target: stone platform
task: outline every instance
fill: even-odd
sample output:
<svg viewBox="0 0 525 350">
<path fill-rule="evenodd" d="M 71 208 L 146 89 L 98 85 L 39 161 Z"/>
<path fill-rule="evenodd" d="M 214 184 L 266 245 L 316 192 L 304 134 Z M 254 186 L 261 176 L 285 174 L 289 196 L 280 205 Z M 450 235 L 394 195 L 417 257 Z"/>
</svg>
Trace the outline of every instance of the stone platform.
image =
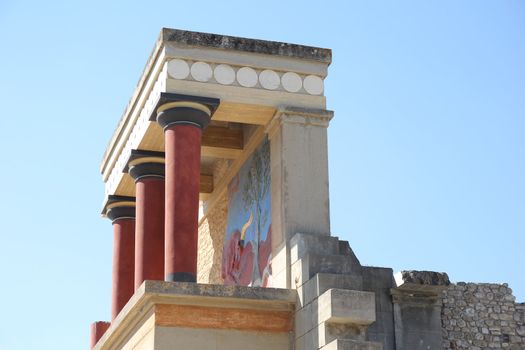
<svg viewBox="0 0 525 350">
<path fill-rule="evenodd" d="M 93 349 L 98 350 L 121 349 L 154 349 L 158 350 L 191 349 L 291 349 L 293 342 L 294 312 L 297 295 L 296 291 L 283 289 L 243 287 L 237 286 L 208 285 L 192 283 L 153 281 L 145 281 L 126 305 Z"/>
</svg>

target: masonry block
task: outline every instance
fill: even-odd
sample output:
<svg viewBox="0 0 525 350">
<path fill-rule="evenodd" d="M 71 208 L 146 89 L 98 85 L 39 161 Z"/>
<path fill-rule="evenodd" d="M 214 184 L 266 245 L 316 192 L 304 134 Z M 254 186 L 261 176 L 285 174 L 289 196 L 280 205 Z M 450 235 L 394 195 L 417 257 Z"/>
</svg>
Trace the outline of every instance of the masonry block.
<svg viewBox="0 0 525 350">
<path fill-rule="evenodd" d="M 325 350 L 382 350 L 382 347 L 380 343 L 363 341 L 350 340 L 346 339 L 338 339 L 333 341 L 320 349 Z"/>
<path fill-rule="evenodd" d="M 303 257 L 292 264 L 291 269 L 292 286 L 296 288 L 302 285 L 316 274 L 321 273 L 341 274 L 348 275 L 352 274 L 359 275 L 361 271 L 361 266 L 355 264 L 354 260 L 351 257 L 342 255 L 320 255 L 311 253 L 307 253 Z"/>
<path fill-rule="evenodd" d="M 339 253 L 339 241 L 337 237 L 317 235 L 318 234 L 296 233 L 290 241 L 290 245 L 291 263 L 292 263 L 300 259 L 308 253 L 312 253 L 320 255 L 334 255 Z"/>
<path fill-rule="evenodd" d="M 341 323 L 323 322 L 318 327 L 318 344 L 320 348 L 330 343 L 335 340 L 340 339 L 349 339 L 353 340 L 366 341 L 366 326 L 350 324 Z"/>
<path fill-rule="evenodd" d="M 315 350 L 319 349 L 318 330 L 317 328 L 316 328 L 296 339 L 295 344 L 295 349 L 293 350 Z"/>
<path fill-rule="evenodd" d="M 300 337 L 318 326 L 319 323 L 318 318 L 318 303 L 316 299 L 313 302 L 307 305 L 295 313 L 295 335 L 297 338 Z"/>
<path fill-rule="evenodd" d="M 383 350 L 395 350 L 395 340 L 394 321 L 392 297 L 390 292 L 391 288 L 395 287 L 395 282 L 393 272 L 391 268 L 375 267 L 363 267 L 362 271 L 363 281 L 363 290 L 375 293 L 376 303 L 376 321 L 368 329 L 369 340 L 383 343 Z"/>
<path fill-rule="evenodd" d="M 298 307 L 301 307 L 310 303 L 320 295 L 329 289 L 333 288 L 355 290 L 362 290 L 362 277 L 359 275 L 341 275 L 325 273 L 318 273 L 297 289 L 300 301 L 300 306 L 298 303 Z"/>
<path fill-rule="evenodd" d="M 357 257 L 354 253 L 350 246 L 348 241 L 341 241 L 341 239 L 338 243 L 339 247 L 339 254 L 349 256 L 354 262 L 354 264 L 361 266 L 361 265 Z"/>
<path fill-rule="evenodd" d="M 367 326 L 375 321 L 375 298 L 374 293 L 358 291 L 338 289 L 330 289 L 324 293 L 318 298 L 319 318 L 319 322 L 333 322 Z"/>
</svg>

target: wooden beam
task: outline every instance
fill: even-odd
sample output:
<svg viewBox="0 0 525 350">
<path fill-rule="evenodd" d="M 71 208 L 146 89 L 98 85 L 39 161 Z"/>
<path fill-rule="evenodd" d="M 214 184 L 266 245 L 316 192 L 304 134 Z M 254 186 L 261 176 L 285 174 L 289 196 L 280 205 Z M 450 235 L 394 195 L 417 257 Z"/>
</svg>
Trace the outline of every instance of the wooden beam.
<svg viewBox="0 0 525 350">
<path fill-rule="evenodd" d="M 135 185 L 134 181 L 129 174 L 125 173 L 122 178 L 116 191 L 116 195 L 126 196 L 130 196 L 135 197 Z M 212 193 L 214 188 L 213 175 L 207 174 L 200 174 L 200 193 L 208 195 Z M 204 197 L 207 198 L 207 196 Z"/>
<path fill-rule="evenodd" d="M 235 128 L 226 127 L 210 125 L 203 131 L 201 144 L 204 146 L 230 148 L 241 150 L 243 149 L 243 131 L 241 127 Z"/>
<path fill-rule="evenodd" d="M 244 142 L 243 137 L 243 132 L 242 128 L 233 128 L 210 125 L 203 132 L 201 144 L 201 155 L 207 157 L 231 159 L 236 159 L 242 152 Z"/>
<path fill-rule="evenodd" d="M 200 193 L 204 193 L 208 194 L 213 192 L 213 175 L 204 174 L 200 174 Z"/>
</svg>

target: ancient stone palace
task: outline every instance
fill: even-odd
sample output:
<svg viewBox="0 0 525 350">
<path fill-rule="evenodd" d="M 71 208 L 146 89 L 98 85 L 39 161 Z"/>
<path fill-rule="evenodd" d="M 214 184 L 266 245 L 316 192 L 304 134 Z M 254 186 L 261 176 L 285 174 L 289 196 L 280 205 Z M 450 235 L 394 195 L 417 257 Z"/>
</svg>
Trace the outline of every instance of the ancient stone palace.
<svg viewBox="0 0 525 350">
<path fill-rule="evenodd" d="M 507 285 L 451 283 L 445 273 L 409 270 L 395 275 L 391 268 L 362 266 L 348 243 L 330 235 L 327 129 L 334 113 L 326 108 L 324 84 L 332 58 L 331 50 L 300 45 L 169 29 L 162 30 L 136 88 L 111 139 L 101 166 L 105 192 L 102 214 L 113 225 L 113 271 L 110 319 L 91 324 L 91 347 L 96 350 L 253 349 L 293 350 L 336 349 L 375 350 L 464 349 L 525 349 L 525 305 L 516 303 Z"/>
</svg>

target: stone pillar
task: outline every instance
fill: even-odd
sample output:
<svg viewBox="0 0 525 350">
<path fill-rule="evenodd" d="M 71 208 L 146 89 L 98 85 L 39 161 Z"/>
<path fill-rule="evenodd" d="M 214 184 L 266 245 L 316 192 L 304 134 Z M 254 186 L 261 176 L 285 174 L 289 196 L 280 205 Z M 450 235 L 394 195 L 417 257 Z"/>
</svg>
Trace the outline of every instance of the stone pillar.
<svg viewBox="0 0 525 350">
<path fill-rule="evenodd" d="M 135 269 L 134 284 L 135 290 L 146 280 L 163 280 L 164 266 L 164 190 L 165 186 L 164 175 L 164 159 L 156 152 L 133 150 L 128 163 L 128 171 L 135 181 L 136 187 L 136 204 L 135 253 Z"/>
<path fill-rule="evenodd" d="M 442 325 L 441 321 L 442 293 L 450 283 L 447 274 L 428 271 L 403 271 L 395 275 L 397 287 L 391 290 L 393 305 L 396 349 L 431 350 L 435 350 L 442 349 Z"/>
<path fill-rule="evenodd" d="M 110 324 L 109 322 L 99 321 L 92 323 L 90 329 L 90 348 L 93 348 L 104 334 L 107 330 L 109 328 Z"/>
<path fill-rule="evenodd" d="M 174 99 L 161 104 L 157 109 L 157 121 L 164 130 L 165 138 L 166 181 L 165 204 L 165 252 L 164 275 L 166 281 L 175 281 L 196 282 L 197 265 L 198 223 L 200 172 L 200 159 L 202 131 L 209 123 L 213 110 L 218 104 L 218 100 L 176 95 Z"/>
<path fill-rule="evenodd" d="M 109 196 L 105 211 L 105 215 L 112 221 L 113 229 L 113 255 L 112 278 L 112 290 L 111 317 L 112 322 L 134 293 L 134 265 L 135 233 L 135 198 L 131 197 L 115 196 Z"/>
<path fill-rule="evenodd" d="M 267 128 L 268 137 L 270 141 L 271 162 L 272 234 L 272 266 L 274 273 L 274 287 L 290 288 L 290 260 L 288 242 L 297 233 L 303 233 L 330 236 L 327 135 L 327 129 L 329 122 L 333 116 L 333 112 L 325 110 L 293 107 L 285 107 L 279 109 Z"/>
</svg>

